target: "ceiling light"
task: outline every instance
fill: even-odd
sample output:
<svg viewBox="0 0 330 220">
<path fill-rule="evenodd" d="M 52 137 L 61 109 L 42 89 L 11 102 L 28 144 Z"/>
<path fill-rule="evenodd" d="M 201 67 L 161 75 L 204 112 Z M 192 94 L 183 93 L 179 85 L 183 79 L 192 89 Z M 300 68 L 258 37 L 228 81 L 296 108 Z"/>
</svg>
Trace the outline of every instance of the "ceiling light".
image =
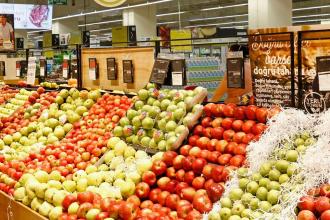
<svg viewBox="0 0 330 220">
<path fill-rule="evenodd" d="M 106 28 L 102 29 L 99 29 L 89 30 L 89 32 L 95 32 L 108 30 L 112 30 L 112 28 Z"/>
<path fill-rule="evenodd" d="M 238 21 L 234 22 L 228 22 L 220 23 L 208 24 L 196 25 L 186 26 L 185 28 L 201 27 L 213 26 L 217 26 L 231 24 L 237 24 L 248 23 L 248 21 Z"/>
<path fill-rule="evenodd" d="M 190 22 L 195 21 L 212 20 L 217 19 L 227 18 L 240 17 L 244 16 L 248 16 L 248 14 L 241 14 L 237 15 L 233 15 L 223 16 L 215 17 L 201 18 L 193 19 L 189 20 Z"/>
<path fill-rule="evenodd" d="M 92 23 L 85 24 L 81 24 L 77 26 L 79 27 L 90 26 L 92 25 L 105 24 L 111 23 L 122 22 L 122 19 L 118 19 L 120 20 L 105 21 Z"/>
<path fill-rule="evenodd" d="M 170 21 L 168 22 L 162 22 L 156 24 L 158 25 L 169 24 L 178 23 L 178 21 Z"/>
<path fill-rule="evenodd" d="M 187 13 L 183 11 L 181 12 L 177 12 L 167 13 L 155 15 L 158 17 L 166 16 L 173 15 L 177 15 Z"/>
<path fill-rule="evenodd" d="M 315 14 L 313 15 L 308 15 L 298 16 L 294 16 L 292 17 L 293 19 L 300 18 L 315 17 L 317 17 L 330 16 L 330 14 Z"/>
<path fill-rule="evenodd" d="M 242 4 L 228 5 L 224 6 L 220 6 L 208 8 L 201 9 L 201 11 L 204 11 L 215 10 L 229 8 L 237 7 L 248 6 L 248 3 L 244 3 Z"/>
<path fill-rule="evenodd" d="M 161 1 L 147 2 L 143 3 L 134 5 L 131 5 L 114 8 L 102 10 L 90 12 L 76 14 L 60 17 L 54 18 L 53 21 L 61 20 L 75 17 L 79 17 L 87 15 L 93 15 L 108 12 L 114 11 L 127 9 L 134 8 L 151 5 L 163 3 L 172 1 L 174 0 L 159 0 Z"/>
<path fill-rule="evenodd" d="M 303 20 L 293 21 L 293 23 L 300 23 L 315 22 L 320 22 L 324 20 L 329 20 L 327 19 L 312 19 L 308 20 Z"/>
<path fill-rule="evenodd" d="M 316 9 L 325 8 L 329 8 L 330 6 L 330 5 L 324 5 L 320 6 L 316 6 L 310 7 L 296 8 L 291 11 L 296 11 L 309 10 Z"/>
</svg>

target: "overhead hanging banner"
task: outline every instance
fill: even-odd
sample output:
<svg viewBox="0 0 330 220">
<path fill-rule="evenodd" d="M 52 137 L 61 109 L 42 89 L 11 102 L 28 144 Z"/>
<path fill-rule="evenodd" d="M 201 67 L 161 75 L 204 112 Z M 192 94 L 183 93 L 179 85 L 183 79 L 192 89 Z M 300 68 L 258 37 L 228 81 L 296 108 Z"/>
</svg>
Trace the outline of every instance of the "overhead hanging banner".
<svg viewBox="0 0 330 220">
<path fill-rule="evenodd" d="M 126 0 L 93 0 L 97 3 L 105 7 L 116 7 L 126 2 Z"/>
<path fill-rule="evenodd" d="M 15 15 L 14 20 L 14 24 L 16 29 L 39 29 L 48 30 L 52 28 L 52 18 L 53 6 L 49 5 L 44 5 L 22 4 L 12 4 L 0 3 L 0 14 L 13 14 Z"/>
<path fill-rule="evenodd" d="M 12 14 L 0 14 L 0 51 L 11 51 L 15 50 L 15 45 L 14 26 L 14 15 Z"/>
<path fill-rule="evenodd" d="M 174 52 L 191 52 L 192 50 L 192 42 L 191 37 L 192 39 L 192 33 L 190 29 L 177 30 L 173 29 L 171 31 L 170 29 L 171 47 L 171 51 Z"/>
</svg>

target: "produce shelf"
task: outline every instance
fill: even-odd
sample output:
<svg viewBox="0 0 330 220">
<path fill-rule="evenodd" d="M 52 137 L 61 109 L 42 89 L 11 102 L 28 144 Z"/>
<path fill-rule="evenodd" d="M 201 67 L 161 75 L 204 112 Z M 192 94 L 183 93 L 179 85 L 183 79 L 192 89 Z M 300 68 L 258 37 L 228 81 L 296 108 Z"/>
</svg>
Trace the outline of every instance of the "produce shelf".
<svg viewBox="0 0 330 220">
<path fill-rule="evenodd" d="M 46 220 L 48 219 L 44 217 L 38 213 L 21 203 L 16 201 L 12 198 L 6 194 L 4 192 L 0 191 L 0 219 L 3 220 Z M 11 212 L 9 208 L 7 207 L 11 206 Z"/>
</svg>

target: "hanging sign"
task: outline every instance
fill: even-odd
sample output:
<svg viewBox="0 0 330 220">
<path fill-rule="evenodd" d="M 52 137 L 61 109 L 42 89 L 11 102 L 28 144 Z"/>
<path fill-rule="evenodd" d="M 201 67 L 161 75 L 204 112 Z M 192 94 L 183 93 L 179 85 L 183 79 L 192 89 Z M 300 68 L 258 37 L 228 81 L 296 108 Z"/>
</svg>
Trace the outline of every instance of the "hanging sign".
<svg viewBox="0 0 330 220">
<path fill-rule="evenodd" d="M 93 0 L 97 3 L 105 7 L 116 7 L 126 2 L 126 0 Z"/>
<path fill-rule="evenodd" d="M 156 59 L 154 63 L 154 65 L 152 71 L 151 76 L 149 81 L 152 83 L 155 83 L 163 85 L 165 83 L 165 79 L 166 79 L 169 68 L 170 61 L 165 59 Z"/>
<path fill-rule="evenodd" d="M 62 70 L 62 74 L 63 78 L 67 79 L 70 77 L 68 76 L 69 70 L 69 57 L 68 55 L 64 55 L 63 60 Z"/>
<path fill-rule="evenodd" d="M 123 79 L 124 83 L 133 83 L 134 81 L 134 71 L 133 67 L 132 60 L 123 60 Z"/>
</svg>

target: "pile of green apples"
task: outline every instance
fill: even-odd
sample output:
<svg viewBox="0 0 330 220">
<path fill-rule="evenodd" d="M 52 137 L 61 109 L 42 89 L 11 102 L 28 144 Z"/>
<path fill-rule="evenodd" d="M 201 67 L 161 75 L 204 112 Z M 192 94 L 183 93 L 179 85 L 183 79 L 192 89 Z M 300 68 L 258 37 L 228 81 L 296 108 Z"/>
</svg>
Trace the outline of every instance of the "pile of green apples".
<svg viewBox="0 0 330 220">
<path fill-rule="evenodd" d="M 27 157 L 30 152 L 39 152 L 40 148 L 45 145 L 54 143 L 64 138 L 67 133 L 72 129 L 74 123 L 78 122 L 82 116 L 88 114 L 88 110 L 101 95 L 99 91 L 91 91 L 93 92 L 81 91 L 81 92 L 74 88 L 69 91 L 63 88 L 55 98 L 55 103 L 52 103 L 49 108 L 44 110 L 38 120 L 29 123 L 28 126 L 22 128 L 17 132 L 11 135 L 5 135 L 1 141 L 0 139 L 0 148 L 5 156 L 6 162 L 15 159 L 22 160 Z M 37 109 L 41 107 L 41 104 L 37 103 L 26 109 L 25 117 L 29 117 Z"/>
<path fill-rule="evenodd" d="M 296 164 L 299 157 L 304 153 L 308 146 L 314 143 L 314 139 L 306 132 L 296 136 L 293 142 L 290 141 L 283 143 L 281 147 L 276 149 L 268 161 L 262 164 L 258 172 L 251 173 L 248 168 L 240 168 L 237 170 L 238 182 L 238 186 L 230 189 L 227 195 L 220 199 L 220 211 L 213 211 L 209 213 L 208 218 L 210 220 L 241 220 L 256 219 L 263 216 L 266 213 L 273 213 L 275 217 L 282 209 L 279 201 L 285 201 L 285 195 L 286 189 L 291 189 L 290 178 L 298 172 Z"/>
<path fill-rule="evenodd" d="M 3 117 L 7 117 L 14 113 L 20 106 L 24 105 L 25 102 L 28 101 L 29 97 L 32 93 L 31 91 L 27 91 L 26 89 L 21 89 L 15 96 L 15 97 L 9 100 L 5 105 L 1 106 L 0 107 L 0 118 Z"/>
<path fill-rule="evenodd" d="M 147 148 L 156 149 L 161 151 L 172 150 L 174 149 L 180 135 L 187 132 L 187 125 L 193 114 L 201 107 L 197 102 L 193 107 L 192 103 L 195 96 L 201 93 L 204 88 L 198 87 L 194 91 L 178 90 L 160 90 L 156 89 L 154 84 L 148 84 L 145 89 L 141 89 L 134 101 L 134 105 L 131 109 L 127 111 L 126 117 L 121 118 L 119 125 L 114 130 L 114 135 L 125 139 L 129 143 Z"/>
<path fill-rule="evenodd" d="M 135 193 L 135 185 L 140 182 L 143 173 L 151 169 L 153 161 L 162 159 L 162 153 L 155 154 L 153 158 L 149 157 L 146 152 L 140 150 L 138 151 L 128 145 L 117 137 L 113 137 L 108 142 L 107 146 L 109 150 L 104 156 L 103 163 L 98 166 L 94 165 L 87 166 L 86 170 L 80 170 L 68 177 L 63 177 L 59 171 L 54 170 L 49 174 L 42 170 L 38 170 L 33 173 L 24 173 L 15 186 L 15 190 L 13 195 L 15 199 L 30 207 L 34 210 L 47 217 L 52 219 L 52 210 L 56 209 L 57 213 L 62 211 L 62 205 L 63 201 L 67 195 L 71 194 L 76 196 L 78 192 L 89 192 L 98 193 L 103 198 L 108 198 L 121 199 L 129 197 Z"/>
</svg>

